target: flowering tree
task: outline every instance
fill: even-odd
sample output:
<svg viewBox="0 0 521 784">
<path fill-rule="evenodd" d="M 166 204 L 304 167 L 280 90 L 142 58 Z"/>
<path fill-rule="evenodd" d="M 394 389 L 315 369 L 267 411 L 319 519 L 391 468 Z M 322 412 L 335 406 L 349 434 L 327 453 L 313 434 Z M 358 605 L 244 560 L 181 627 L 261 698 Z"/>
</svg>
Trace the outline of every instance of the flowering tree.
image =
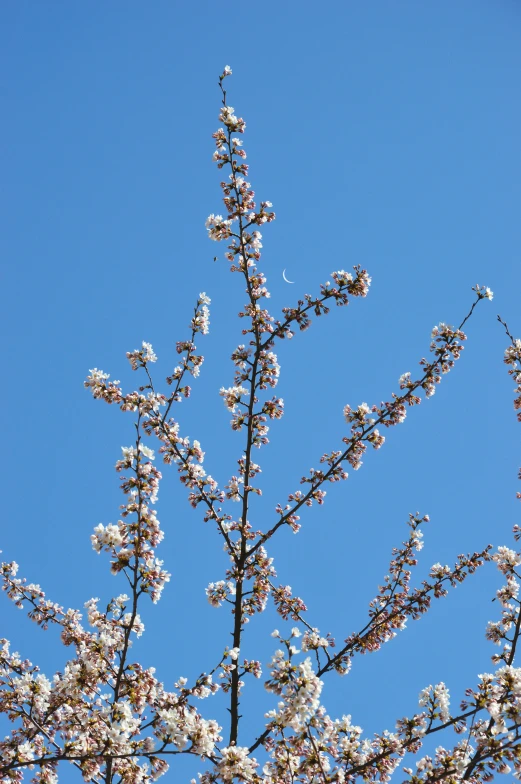
<svg viewBox="0 0 521 784">
<path fill-rule="evenodd" d="M 19 782 L 28 770 L 32 781 L 47 784 L 57 781 L 61 763 L 75 766 L 85 781 L 136 784 L 160 778 L 180 754 L 196 755 L 201 763 L 200 784 L 237 781 L 270 784 L 389 781 L 395 771 L 407 782 L 484 782 L 512 769 L 521 779 L 521 669 L 514 666 L 521 625 L 518 575 L 521 553 L 504 546 L 457 557 L 454 566 L 432 565 L 429 578 L 416 587 L 410 583 L 428 516 L 409 515 L 406 540 L 393 551 L 388 573 L 369 607 L 367 624 L 337 644 L 330 634 L 323 634 L 307 614 L 306 602 L 278 580 L 269 551 L 270 540 L 287 525 L 297 534 L 302 509 L 324 502 L 327 484 L 347 479 L 347 466 L 357 471 L 367 448 L 380 449 L 386 440 L 380 431 L 404 422 L 408 409 L 430 396 L 461 355 L 466 336 L 462 330 L 480 301 L 493 298 L 490 289 L 475 285 L 473 303 L 457 329 L 443 323 L 433 329 L 429 359 L 421 358 L 418 374 L 404 373 L 399 380 L 399 390 L 379 405 L 344 406 L 348 430 L 339 447 L 320 457 L 321 469 L 311 469 L 282 504 L 276 505 L 270 525 L 260 530 L 251 523 L 253 496 L 262 494 L 255 452 L 268 443 L 268 421 L 283 416 L 283 400 L 272 394 L 279 378 L 276 343 L 310 327 L 311 315 L 326 315 L 332 303 L 340 306 L 367 295 L 371 280 L 365 269 L 335 270 L 316 296 L 306 295 L 276 320 L 266 308 L 266 277 L 257 269 L 262 249 L 260 227 L 276 218 L 269 201 L 255 203 L 241 139 L 246 124 L 228 104 L 224 81 L 232 72 L 227 66 L 219 80 L 222 95 L 221 126 L 214 134 L 216 165 L 230 174 L 221 184 L 227 216 L 211 214 L 206 223 L 210 239 L 227 242 L 226 258 L 246 285 L 247 301 L 240 315 L 244 340 L 233 352 L 234 382 L 219 391 L 243 442 L 236 473 L 222 488 L 203 466 L 205 456 L 199 441 L 186 438 L 173 414 L 174 404 L 190 396 L 189 375 L 198 378 L 203 360 L 194 342 L 209 331 L 209 298 L 202 292 L 197 300 L 187 337 L 176 344 L 180 362 L 166 379 L 168 391 L 158 391 L 151 368 L 157 358 L 149 342 L 126 356 L 144 381 L 137 391 L 126 392 L 103 371 L 92 369 L 84 384 L 95 397 L 135 415 L 135 437 L 116 464 L 125 500 L 118 525 L 97 525 L 91 538 L 94 551 L 109 553 L 111 571 L 126 589 L 101 609 L 96 598 L 85 602 L 87 625 L 78 610 L 66 609 L 46 598 L 40 587 L 17 577 L 17 563 L 2 563 L 3 589 L 41 628 L 58 627 L 72 658 L 51 680 L 0 641 L 0 708 L 15 727 L 0 744 L 1 782 Z M 397 720 L 393 729 L 367 738 L 348 715 L 332 719 L 320 701 L 324 678 L 348 674 L 353 657 L 378 650 L 404 628 L 408 619 L 419 619 L 437 599 L 487 561 L 494 561 L 507 582 L 496 594 L 502 609 L 486 630 L 487 638 L 499 646 L 492 672 L 479 675 L 467 690 L 459 708 L 451 709 L 445 684 L 428 685 L 419 696 L 419 710 Z M 132 640 L 144 632 L 140 614 L 147 594 L 156 603 L 170 577 L 155 553 L 164 536 L 154 508 L 162 475 L 155 463 L 154 439 L 159 456 L 166 465 L 175 464 L 191 505 L 202 509 L 204 521 L 215 526 L 230 559 L 223 578 L 205 588 L 211 606 L 229 605 L 232 643 L 192 684 L 180 677 L 171 691 L 131 657 Z M 262 678 L 262 662 L 241 654 L 248 623 L 272 601 L 282 631 L 273 631 L 275 649 L 264 685 L 273 696 L 273 709 L 258 718 L 258 736 L 248 738 L 241 727 L 239 703 L 250 678 Z M 502 322 L 509 340 L 504 360 L 517 386 L 514 406 L 521 421 L 521 345 Z M 201 710 L 197 702 L 216 694 L 228 703 L 229 726 L 223 727 Z M 406 755 L 418 755 L 428 737 L 443 732 L 450 737 L 432 756 L 422 756 L 415 769 L 404 767 Z M 514 527 L 514 540 L 521 538 L 521 527 Z"/>
</svg>

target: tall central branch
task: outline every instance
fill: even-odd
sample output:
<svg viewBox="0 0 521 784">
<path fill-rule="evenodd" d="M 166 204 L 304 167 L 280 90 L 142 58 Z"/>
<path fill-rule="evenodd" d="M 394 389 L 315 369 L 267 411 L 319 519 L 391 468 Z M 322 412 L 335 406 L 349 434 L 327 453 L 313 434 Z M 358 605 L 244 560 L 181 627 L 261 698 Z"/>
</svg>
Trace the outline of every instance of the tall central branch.
<svg viewBox="0 0 521 784">
<path fill-rule="evenodd" d="M 243 621 L 242 612 L 242 605 L 245 564 L 247 556 L 247 547 L 246 526 L 248 510 L 249 490 L 247 486 L 251 462 L 251 450 L 253 443 L 253 413 L 255 386 L 258 359 L 258 349 L 253 363 L 250 386 L 251 392 L 248 410 L 247 439 L 245 451 L 245 485 L 241 518 L 241 531 L 240 554 L 237 566 L 236 597 L 235 595 L 234 616 L 233 647 L 241 648 L 241 638 Z M 239 668 L 237 659 L 236 668 L 232 671 L 231 686 L 231 698 L 230 711 L 231 715 L 230 738 L 230 744 L 236 744 L 238 735 L 239 715 Z"/>
<path fill-rule="evenodd" d="M 241 193 L 236 183 L 237 174 L 235 165 L 231 131 L 227 128 L 227 143 L 239 229 L 238 234 L 240 249 L 244 267 L 243 272 L 252 309 L 252 330 L 255 348 L 249 381 L 249 401 L 247 419 L 247 434 L 244 452 L 244 487 L 240 531 L 240 549 L 236 567 L 237 575 L 234 608 L 233 647 L 240 649 L 243 626 L 243 603 L 245 567 L 248 554 L 247 547 L 247 525 L 249 492 L 249 479 L 251 463 L 251 451 L 254 439 L 254 410 L 259 358 L 262 350 L 259 327 L 255 315 L 256 302 L 249 274 L 248 257 L 245 245 L 242 209 L 243 202 Z M 229 709 L 231 718 L 229 745 L 237 745 L 240 715 L 239 710 L 239 696 L 240 688 L 239 661 L 237 657 L 235 666 L 231 674 L 230 705 Z M 226 106 L 226 93 L 220 82 L 223 95 L 223 106 Z"/>
</svg>

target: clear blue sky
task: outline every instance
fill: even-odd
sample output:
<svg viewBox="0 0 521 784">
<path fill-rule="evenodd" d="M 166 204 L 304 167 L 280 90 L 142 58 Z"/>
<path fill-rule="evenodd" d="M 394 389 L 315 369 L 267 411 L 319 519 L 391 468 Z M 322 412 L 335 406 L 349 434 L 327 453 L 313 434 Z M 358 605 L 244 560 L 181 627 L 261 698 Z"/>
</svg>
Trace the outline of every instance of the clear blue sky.
<svg viewBox="0 0 521 784">
<path fill-rule="evenodd" d="M 273 202 L 278 220 L 265 229 L 261 269 L 267 273 L 273 313 L 319 287 L 332 271 L 361 263 L 374 278 L 369 298 L 336 311 L 278 350 L 286 416 L 271 428 L 271 444 L 261 452 L 265 495 L 255 509 L 254 527 L 270 525 L 274 507 L 326 450 L 337 448 L 344 433 L 342 406 L 389 399 L 400 375 L 427 353 L 431 327 L 440 320 L 458 324 L 469 308 L 476 282 L 493 288 L 494 302 L 483 302 L 470 323 L 465 354 L 430 402 L 422 403 L 346 483 L 330 487 L 325 506 L 303 516 L 299 537 L 283 531 L 271 550 L 280 578 L 308 601 L 312 621 L 340 639 L 364 625 L 367 605 L 385 574 L 392 547 L 402 542 L 409 511 L 431 515 L 416 582 L 431 566 L 492 543 L 512 546 L 511 527 L 519 519 L 515 498 L 520 434 L 512 407 L 512 385 L 501 362 L 506 341 L 494 318 L 499 311 L 520 336 L 519 270 L 521 7 L 516 0 L 463 0 L 362 2 L 344 1 L 243 4 L 230 13 L 209 2 L 18 2 L 0 9 L 3 168 L 2 213 L 4 519 L 1 536 L 2 557 L 19 561 L 21 572 L 66 606 L 80 606 L 93 595 L 106 598 L 125 590 L 89 546 L 93 526 L 117 521 L 121 498 L 113 465 L 132 438 L 131 418 L 91 399 L 82 384 L 89 367 L 102 368 L 129 388 L 135 382 L 124 354 L 147 339 L 160 357 L 154 376 L 164 378 L 175 365 L 175 341 L 184 339 L 193 304 L 200 290 L 212 296 L 211 334 L 198 344 L 207 358 L 191 399 L 176 410 L 182 432 L 203 442 L 209 470 L 223 485 L 234 471 L 243 441 L 231 431 L 218 388 L 232 385 L 231 351 L 240 341 L 238 313 L 244 302 L 243 285 L 212 257 L 225 248 L 208 242 L 203 224 L 208 213 L 222 211 L 218 173 L 211 159 L 219 105 L 217 74 L 231 64 L 230 101 L 247 121 L 245 141 L 256 195 Z M 489 602 L 499 582 L 490 566 L 466 582 L 379 654 L 357 659 L 347 679 L 331 678 L 323 699 L 333 716 L 349 713 L 370 732 L 392 727 L 393 719 L 415 711 L 419 689 L 444 679 L 456 705 L 478 674 L 491 668 L 483 629 L 497 608 Z M 228 640 L 229 617 L 206 603 L 204 586 L 222 577 L 226 562 L 216 535 L 188 505 L 174 469 L 165 471 L 157 510 L 167 534 L 160 553 L 174 577 L 159 605 L 142 608 L 147 630 L 135 653 L 171 684 L 180 675 L 193 676 L 213 665 Z M 0 608 L 1 634 L 50 674 L 65 662 L 53 631 L 40 632 L 4 599 Z M 252 654 L 257 639 L 265 661 L 272 647 L 268 632 L 280 625 L 271 612 L 249 626 L 245 654 Z M 259 716 L 243 739 L 247 744 L 273 700 L 260 689 L 248 703 L 257 701 Z M 216 701 L 205 705 L 207 717 L 223 714 Z M 295 286 L 282 282 L 284 267 Z M 165 781 L 177 781 L 174 766 Z"/>
</svg>

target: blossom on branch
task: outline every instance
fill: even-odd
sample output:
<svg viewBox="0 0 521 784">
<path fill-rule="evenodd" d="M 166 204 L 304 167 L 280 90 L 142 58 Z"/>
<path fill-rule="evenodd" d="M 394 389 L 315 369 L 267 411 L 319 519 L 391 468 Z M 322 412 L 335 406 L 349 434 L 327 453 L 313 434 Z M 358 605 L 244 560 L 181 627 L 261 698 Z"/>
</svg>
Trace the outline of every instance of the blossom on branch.
<svg viewBox="0 0 521 784">
<path fill-rule="evenodd" d="M 386 443 L 381 431 L 405 422 L 408 410 L 430 396 L 461 355 L 466 334 L 462 331 L 480 301 L 494 298 L 489 287 L 474 285 L 474 303 L 457 328 L 442 322 L 432 329 L 429 359 L 421 358 L 419 373 L 403 372 L 387 401 L 344 406 L 343 415 L 350 432 L 321 456 L 282 505 L 277 503 L 273 519 L 258 504 L 263 491 L 261 466 L 253 459 L 254 449 L 267 448 L 269 427 L 276 429 L 285 409 L 283 399 L 272 394 L 282 376 L 275 343 L 309 329 L 311 321 L 368 294 L 372 277 L 359 265 L 334 271 L 315 295 L 305 294 L 277 318 L 269 312 L 268 277 L 258 269 L 265 240 L 259 229 L 276 219 L 269 200 L 256 201 L 242 138 L 247 124 L 228 103 L 224 83 L 233 71 L 226 65 L 219 79 L 222 101 L 213 157 L 221 176 L 224 215 L 211 213 L 206 222 L 209 239 L 228 243 L 224 254 L 246 297 L 239 314 L 241 331 L 231 355 L 233 369 L 219 393 L 231 415 L 231 430 L 241 444 L 235 472 L 223 486 L 208 473 L 209 465 L 221 471 L 222 455 L 205 455 L 203 437 L 188 437 L 173 405 L 191 397 L 190 377 L 199 378 L 204 359 L 193 342 L 209 333 L 211 299 L 200 292 L 183 339 L 176 342 L 176 356 L 165 393 L 158 390 L 151 366 L 159 360 L 149 342 L 126 354 L 133 371 L 139 372 L 143 385 L 127 393 L 103 371 L 92 368 L 84 383 L 94 397 L 134 415 L 133 444 L 123 447 L 115 466 L 123 496 L 117 522 L 97 523 L 89 540 L 95 553 L 108 555 L 110 571 L 126 590 L 105 601 L 91 596 L 79 612 L 49 600 L 41 586 L 19 577 L 16 561 L 1 564 L 2 590 L 42 629 L 55 629 L 68 652 L 68 662 L 50 679 L 0 639 L 0 710 L 15 727 L 0 743 L 0 784 L 19 784 L 27 771 L 37 784 L 56 784 L 61 762 L 74 765 L 85 781 L 110 784 L 149 784 L 164 775 L 180 753 L 194 756 L 200 765 L 199 784 L 347 784 L 390 781 L 407 756 L 422 755 L 414 767 L 403 767 L 409 784 L 482 784 L 502 772 L 521 777 L 521 669 L 514 660 L 521 636 L 520 551 L 502 546 L 456 555 L 452 566 L 434 563 L 414 588 L 427 515 L 409 514 L 405 540 L 392 550 L 389 567 L 368 602 L 368 615 L 361 628 L 348 631 L 338 645 L 330 632 L 322 633 L 304 599 L 276 579 L 275 561 L 268 549 L 280 528 L 299 532 L 301 512 L 326 500 L 326 482 L 335 490 L 348 476 L 347 467 L 358 470 L 369 445 L 377 451 Z M 498 612 L 485 629 L 486 638 L 495 645 L 494 672 L 479 674 L 458 707 L 451 709 L 449 691 L 444 682 L 424 686 L 419 695 L 419 711 L 396 719 L 393 727 L 367 736 L 349 714 L 331 718 L 321 700 L 326 677 L 352 673 L 358 656 L 375 653 L 428 612 L 433 600 L 442 598 L 488 561 L 496 565 L 504 583 L 496 592 Z M 209 604 L 229 611 L 228 626 L 212 667 L 192 680 L 178 676 L 171 691 L 157 678 L 154 667 L 144 668 L 133 656 L 146 629 L 142 618 L 147 594 L 156 605 L 172 577 L 156 554 L 165 534 L 156 512 L 161 475 L 158 463 L 175 466 L 189 503 L 215 531 L 228 558 L 220 576 L 204 589 Z M 241 713 L 256 701 L 241 700 L 255 679 L 262 678 L 262 661 L 255 653 L 248 625 L 266 610 L 276 613 L 282 626 L 270 635 L 277 641 L 264 688 L 277 699 L 259 721 L 256 739 L 249 738 Z M 501 321 L 511 342 L 503 358 L 516 385 L 514 407 L 521 422 L 521 344 Z M 202 715 L 197 702 L 218 694 L 225 702 L 227 723 Z M 432 755 L 424 753 L 427 739 L 442 731 L 459 735 L 455 743 L 439 743 Z M 166 525 L 173 542 L 181 541 L 183 526 L 177 515 Z M 514 526 L 514 541 L 521 539 L 521 526 Z"/>
</svg>

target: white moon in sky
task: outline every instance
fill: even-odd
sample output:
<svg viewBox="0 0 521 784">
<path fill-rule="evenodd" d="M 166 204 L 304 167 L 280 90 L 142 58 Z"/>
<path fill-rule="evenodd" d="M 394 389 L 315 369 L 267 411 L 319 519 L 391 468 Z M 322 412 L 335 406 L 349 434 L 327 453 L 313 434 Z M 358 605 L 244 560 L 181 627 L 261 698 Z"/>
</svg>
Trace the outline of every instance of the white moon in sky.
<svg viewBox="0 0 521 784">
<path fill-rule="evenodd" d="M 288 280 L 285 274 L 286 270 L 284 268 L 283 273 L 283 278 L 285 282 L 290 283 L 294 283 L 294 281 L 292 281 Z"/>
</svg>

